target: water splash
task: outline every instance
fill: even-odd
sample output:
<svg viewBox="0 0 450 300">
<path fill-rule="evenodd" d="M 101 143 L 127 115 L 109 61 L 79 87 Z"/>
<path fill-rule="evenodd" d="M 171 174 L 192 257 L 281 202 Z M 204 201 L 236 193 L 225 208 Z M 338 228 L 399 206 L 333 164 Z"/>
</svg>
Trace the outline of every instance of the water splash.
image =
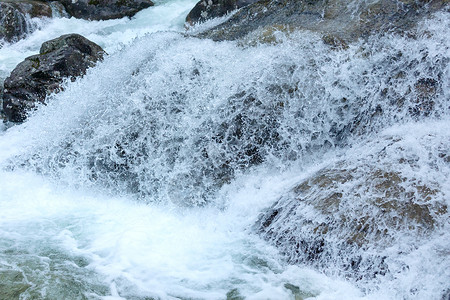
<svg viewBox="0 0 450 300">
<path fill-rule="evenodd" d="M 116 192 L 125 191 L 136 193 L 150 201 L 170 201 L 201 204 L 213 196 L 219 188 L 232 180 L 235 174 L 262 163 L 277 165 L 281 170 L 294 161 L 313 160 L 334 147 L 345 147 L 350 139 L 360 139 L 391 124 L 412 121 L 426 117 L 437 117 L 448 114 L 448 38 L 439 35 L 423 36 L 415 40 L 392 36 L 373 40 L 366 44 L 354 44 L 348 50 L 332 51 L 314 35 L 302 33 L 292 36 L 280 45 L 262 45 L 255 47 L 241 47 L 231 42 L 218 43 L 190 38 L 174 33 L 156 33 L 138 40 L 91 71 L 82 79 L 66 87 L 66 92 L 50 97 L 48 105 L 26 124 L 27 128 L 40 128 L 27 137 L 33 142 L 34 152 L 14 158 L 31 168 L 74 185 L 100 184 Z"/>
<path fill-rule="evenodd" d="M 140 37 L 152 32 L 169 30 L 176 31 L 180 31 L 184 30 L 184 17 L 195 3 L 193 0 L 187 1 L 156 1 L 155 6 L 137 13 L 132 19 L 124 18 L 115 20 L 99 21 L 88 21 L 80 19 L 60 17 L 50 19 L 46 18 L 43 19 L 35 18 L 29 20 L 35 24 L 33 33 L 13 44 L 5 43 L 3 47 L 0 47 L 0 81 L 3 81 L 9 74 L 15 66 L 29 56 L 39 53 L 40 46 L 44 42 L 58 37 L 64 34 L 77 33 L 100 45 L 107 53 L 112 54 L 133 41 L 136 37 Z"/>
<path fill-rule="evenodd" d="M 10 260 L 17 252 L 55 236 L 52 252 L 72 254 L 68 258 L 63 255 L 52 262 L 68 262 L 63 272 L 74 272 L 74 278 L 94 278 L 88 288 L 94 297 L 174 297 L 222 298 L 226 295 L 241 295 L 251 299 L 292 297 L 296 287 L 320 299 L 352 298 L 365 297 L 359 290 L 302 268 L 284 266 L 275 250 L 246 231 L 257 218 L 258 212 L 315 169 L 314 164 L 348 152 L 346 158 L 352 165 L 352 146 L 378 147 L 379 132 L 403 124 L 412 131 L 412 143 L 404 142 L 401 146 L 408 150 L 421 130 L 419 142 L 426 145 L 428 133 L 433 135 L 433 126 L 448 124 L 449 106 L 449 13 L 442 13 L 423 23 L 415 39 L 392 35 L 350 45 L 348 49 L 333 50 L 313 34 L 301 32 L 285 37 L 280 32 L 278 44 L 243 45 L 233 42 L 215 42 L 193 38 L 174 32 L 160 32 L 148 34 L 114 50 L 108 58 L 76 82 L 66 84 L 64 92 L 49 97 L 47 106 L 41 107 L 25 124 L 8 129 L 0 138 L 2 176 L 10 189 L 1 195 L 4 228 L 14 228 L 14 237 L 2 232 L 8 243 L 19 245 L 12 252 L 2 249 L 2 264 L 25 274 L 22 284 L 36 285 L 30 292 L 42 293 L 42 287 L 51 285 L 54 269 L 45 250 L 38 247 L 23 255 L 24 260 L 35 255 L 49 281 L 41 284 L 29 279 L 21 264 Z M 447 251 L 448 247 L 438 238 L 410 251 L 407 257 L 411 271 L 399 274 L 397 283 L 368 281 L 362 288 L 374 295 L 396 298 L 430 294 L 418 284 L 411 284 L 413 272 L 431 274 L 432 270 L 416 260 L 429 249 L 434 249 L 428 258 L 434 267 L 437 257 L 434 253 Z M 432 177 L 441 186 L 444 199 L 449 189 L 444 177 Z M 434 158 L 439 156 L 440 146 L 428 149 Z M 34 213 L 25 220 L 19 217 L 23 211 Z M 419 170 L 426 170 L 430 161 L 425 159 Z M 394 150 L 386 159 L 396 163 Z M 27 208 L 34 198 L 37 202 L 32 210 Z M 422 153 L 416 144 L 411 153 Z M 422 127 L 410 124 L 436 124 Z M 32 194 L 26 192 L 29 181 Z M 417 293 L 409 293 L 410 288 L 417 289 Z M 448 135 L 440 134 L 441 139 L 448 139 Z M 399 135 L 409 137 L 401 129 Z M 355 159 L 365 156 L 359 152 Z M 396 260 L 396 253 L 388 253 Z M 99 194 L 85 196 L 93 191 Z"/>
</svg>

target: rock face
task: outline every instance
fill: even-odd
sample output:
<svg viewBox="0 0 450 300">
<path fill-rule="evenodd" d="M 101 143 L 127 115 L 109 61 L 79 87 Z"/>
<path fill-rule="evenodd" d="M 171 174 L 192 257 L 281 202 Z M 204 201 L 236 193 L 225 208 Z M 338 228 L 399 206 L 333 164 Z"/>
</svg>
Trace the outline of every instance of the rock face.
<svg viewBox="0 0 450 300">
<path fill-rule="evenodd" d="M 0 40 L 3 39 L 9 42 L 15 42 L 23 37 L 28 33 L 34 30 L 36 28 L 30 20 L 30 17 L 52 17 L 52 9 L 49 4 L 38 1 L 18 0 L 19 1 L 3 0 L 0 3 Z"/>
<path fill-rule="evenodd" d="M 61 0 L 60 2 L 64 5 L 68 13 L 75 18 L 94 20 L 102 20 L 115 19 L 125 17 L 131 17 L 141 10 L 154 5 L 150 0 L 79 0 L 75 1 L 71 0 Z"/>
<path fill-rule="evenodd" d="M 445 224 L 449 217 L 448 204 L 445 194 L 445 188 L 426 178 L 448 174 L 450 169 L 448 149 L 441 137 L 425 136 L 417 139 L 409 136 L 403 140 L 399 137 L 389 137 L 378 143 L 372 143 L 358 154 L 351 153 L 348 160 L 342 160 L 331 166 L 323 168 L 308 178 L 301 181 L 261 216 L 255 227 L 260 234 L 279 248 L 290 263 L 303 263 L 329 273 L 334 273 L 359 280 L 402 271 L 397 269 L 401 262 L 392 262 L 397 258 L 389 257 L 394 253 L 407 255 L 409 251 L 420 245 Z M 425 161 L 434 167 L 425 174 L 419 174 L 417 166 Z M 406 148 L 408 137 L 415 141 L 419 145 L 412 151 Z"/>
<path fill-rule="evenodd" d="M 191 25 L 205 21 L 214 18 L 223 16 L 228 13 L 239 8 L 246 6 L 252 3 L 256 2 L 256 0 L 203 0 L 198 2 L 192 10 L 191 10 L 186 18 L 186 22 L 187 22 Z"/>
<path fill-rule="evenodd" d="M 27 111 L 34 107 L 36 102 L 44 102 L 47 95 L 53 92 L 58 92 L 61 84 L 64 78 L 69 78 L 73 81 L 76 77 L 84 74 L 87 68 L 92 67 L 97 61 L 102 59 L 105 53 L 101 47 L 78 34 L 70 34 L 45 42 L 41 47 L 40 54 L 31 56 L 27 58 L 14 69 L 9 77 L 4 81 L 3 106 L 4 112 L 8 120 L 14 122 L 22 122 L 26 117 Z"/>
<path fill-rule="evenodd" d="M 207 37 L 216 40 L 232 40 L 244 37 L 251 32 L 256 31 L 259 35 L 264 36 L 274 31 L 309 30 L 323 34 L 325 41 L 332 44 L 352 41 L 359 38 L 363 38 L 371 34 L 385 32 L 394 30 L 401 31 L 413 29 L 418 20 L 429 13 L 444 8 L 449 1 L 443 0 L 420 1 L 404 0 L 399 1 L 383 0 L 372 2 L 353 2 L 345 0 L 293 1 L 263 0 L 243 8 L 234 15 L 227 21 L 199 35 L 203 37 Z"/>
</svg>

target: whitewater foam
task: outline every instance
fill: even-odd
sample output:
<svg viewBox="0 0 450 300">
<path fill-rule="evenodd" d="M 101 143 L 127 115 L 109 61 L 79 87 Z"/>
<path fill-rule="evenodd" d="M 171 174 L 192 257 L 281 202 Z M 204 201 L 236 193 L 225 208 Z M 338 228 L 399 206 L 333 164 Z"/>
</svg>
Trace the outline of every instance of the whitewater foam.
<svg viewBox="0 0 450 300">
<path fill-rule="evenodd" d="M 360 295 L 358 290 L 345 283 L 333 281 L 313 271 L 292 266 L 287 267 L 279 263 L 277 251 L 250 234 L 245 229 L 252 221 L 248 212 L 254 213 L 260 200 L 251 190 L 243 191 L 235 198 L 237 207 L 222 211 L 214 208 L 185 210 L 178 207 L 145 205 L 126 198 L 106 198 L 102 195 L 82 192 L 56 186 L 34 174 L 2 172 L 0 176 L 5 187 L 0 196 L 0 220 L 2 240 L 0 263 L 2 272 L 9 269 L 20 271 L 29 286 L 22 298 L 50 295 L 57 298 L 83 295 L 94 298 L 112 299 L 108 295 L 116 298 L 141 297 L 147 296 L 165 299 L 192 298 L 211 299 L 222 299 L 228 292 L 249 299 L 291 299 L 294 292 L 312 296 L 326 292 L 330 298 L 334 295 Z M 61 282 L 68 272 L 73 274 Z M 67 284 L 75 284 L 69 290 Z M 256 195 L 263 193 L 257 188 Z M 239 210 L 239 218 L 234 215 Z"/>
<path fill-rule="evenodd" d="M 434 20 L 426 21 L 416 40 L 393 35 L 351 45 L 345 50 L 331 51 L 317 35 L 302 32 L 280 37 L 279 44 L 244 46 L 234 42 L 215 42 L 187 37 L 181 32 L 184 12 L 193 2 L 177 1 L 145 10 L 132 19 L 92 22 L 70 19 L 53 19 L 23 41 L 0 49 L 1 69 L 5 72 L 25 56 L 36 52 L 41 42 L 72 29 L 101 44 L 110 55 L 82 78 L 65 84 L 64 92 L 49 97 L 48 105 L 40 107 L 24 124 L 10 128 L 0 136 L 0 159 L 2 190 L 0 194 L 0 276 L 14 275 L 8 290 L 21 292 L 23 297 L 115 299 L 152 297 L 166 299 L 219 299 L 244 297 L 248 299 L 291 299 L 311 297 L 318 299 L 393 299 L 435 296 L 429 289 L 445 286 L 449 273 L 433 274 L 434 265 L 439 258 L 435 253 L 448 253 L 448 240 L 437 237 L 412 251 L 407 258 L 411 271 L 398 274 L 395 281 L 371 281 L 366 287 L 321 274 L 302 266 L 287 266 L 276 249 L 259 239 L 250 229 L 262 211 L 304 178 L 342 158 L 362 157 L 354 145 L 383 145 L 370 142 L 386 135 L 398 135 L 405 138 L 401 145 L 419 154 L 430 140 L 417 138 L 433 134 L 447 140 L 449 105 L 448 14 L 437 14 Z M 421 95 L 416 86 L 434 82 L 433 77 L 441 80 L 433 86 L 434 95 Z M 448 179 L 437 176 L 435 180 L 448 192 Z M 433 105 L 422 105 L 418 100 L 432 96 Z M 161 19 L 168 10 L 173 12 L 161 28 Z M 417 286 L 417 274 L 426 279 Z"/>
</svg>

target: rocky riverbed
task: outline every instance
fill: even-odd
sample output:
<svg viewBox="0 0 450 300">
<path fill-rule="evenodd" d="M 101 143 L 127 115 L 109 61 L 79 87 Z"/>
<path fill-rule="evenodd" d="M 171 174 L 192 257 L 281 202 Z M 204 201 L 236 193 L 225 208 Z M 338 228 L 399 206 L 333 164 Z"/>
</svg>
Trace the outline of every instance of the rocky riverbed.
<svg viewBox="0 0 450 300">
<path fill-rule="evenodd" d="M 40 51 L 24 59 L 5 80 L 2 99 L 8 129 L 0 138 L 0 161 L 7 192 L 0 202 L 6 213 L 3 225 L 21 237 L 3 236 L 8 245 L 0 249 L 0 276 L 13 285 L 6 296 L 33 295 L 54 286 L 49 295 L 64 295 L 64 285 L 55 284 L 53 268 L 61 256 L 74 263 L 60 268 L 67 270 L 77 269 L 81 283 L 94 276 L 93 285 L 78 284 L 72 295 L 118 296 L 144 298 L 192 297 L 202 299 L 245 298 L 307 298 L 390 299 L 448 299 L 448 282 L 449 156 L 449 5 L 447 0 L 415 1 L 211 1 L 194 2 L 177 17 L 178 31 L 170 31 L 172 24 L 140 36 L 106 54 L 102 47 L 77 34 L 63 35 L 42 44 Z M 76 2 L 2 1 L 3 47 L 25 44 L 46 24 L 29 17 L 56 18 L 55 6 L 61 16 L 99 20 L 87 24 L 101 28 L 96 38 L 134 23 L 146 12 L 164 5 L 147 1 L 80 1 Z M 61 220 L 62 206 L 54 216 L 38 209 L 30 218 L 44 230 L 32 231 L 45 238 L 34 240 L 22 229 L 30 225 L 10 211 L 11 201 L 30 202 L 23 188 L 15 190 L 12 181 L 23 187 L 22 177 L 43 176 L 43 182 L 32 178 L 32 189 L 52 199 L 58 198 L 54 190 L 69 191 L 60 196 L 71 209 Z M 105 211 L 96 197 L 87 215 L 69 199 L 78 189 L 98 193 L 100 198 L 124 197 L 143 205 L 122 219 Z M 346 289 L 309 285 L 294 274 L 305 274 L 308 267 L 329 279 L 343 280 Z M 34 255 L 40 257 L 35 266 L 51 281 L 40 282 L 26 262 Z M 131 232 L 113 246 L 110 242 L 123 225 Z M 12 19 L 22 31 L 6 36 Z M 186 240 L 184 228 L 190 228 L 190 238 L 173 248 L 174 240 Z M 39 244 L 55 232 L 58 243 Z M 170 282 L 178 291 L 170 292 L 163 282 Z M 53 224 L 45 231 L 44 220 L 51 219 Z M 138 211 L 153 215 L 155 224 Z M 64 255 L 66 246 L 78 255 Z M 127 205 L 115 204 L 122 215 Z M 137 227 L 133 213 L 145 224 Z M 203 271 L 201 278 L 188 275 Z M 50 191 L 42 189 L 48 179 Z M 19 254 L 16 263 L 10 253 Z M 149 246 L 157 239 L 159 247 Z M 96 219 L 94 226 L 85 220 Z"/>
</svg>

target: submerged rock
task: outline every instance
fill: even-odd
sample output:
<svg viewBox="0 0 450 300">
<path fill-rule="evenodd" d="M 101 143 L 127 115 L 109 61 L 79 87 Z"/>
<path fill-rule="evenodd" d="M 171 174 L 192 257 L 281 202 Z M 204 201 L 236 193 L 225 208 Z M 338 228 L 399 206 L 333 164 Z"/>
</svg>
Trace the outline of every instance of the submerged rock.
<svg viewBox="0 0 450 300">
<path fill-rule="evenodd" d="M 401 32 L 413 29 L 419 20 L 430 13 L 447 7 L 448 0 L 417 1 L 403 0 L 402 1 L 380 0 L 373 2 L 357 2 L 345 0 L 317 1 L 288 1 L 267 0 L 254 3 L 241 9 L 227 21 L 198 35 L 202 37 L 206 37 L 215 40 L 233 40 L 242 38 L 252 32 L 256 34 L 255 38 L 267 36 L 267 32 L 280 31 L 307 30 L 320 33 L 324 36 L 324 41 L 330 43 L 333 47 L 336 43 L 344 45 L 359 38 L 364 38 L 372 34 L 394 31 Z"/>
<path fill-rule="evenodd" d="M 443 228 L 449 215 L 444 187 L 430 179 L 448 173 L 450 166 L 441 153 L 447 142 L 425 136 L 415 141 L 424 153 L 415 153 L 405 147 L 411 142 L 397 138 L 389 138 L 375 146 L 376 151 L 371 151 L 370 146 L 365 148 L 366 152 L 338 162 L 322 169 L 300 182 L 270 208 L 262 214 L 255 227 L 261 236 L 278 247 L 290 263 L 307 264 L 327 273 L 332 273 L 359 280 L 402 271 L 397 269 L 401 262 L 393 262 L 396 258 L 390 256 L 394 253 L 406 255 L 425 241 L 435 232 Z M 426 174 L 421 174 L 420 167 L 428 163 L 431 167 Z"/>
<path fill-rule="evenodd" d="M 78 34 L 68 34 L 46 42 L 42 44 L 39 54 L 28 57 L 13 70 L 10 76 L 4 81 L 3 100 L 3 108 L 8 120 L 14 122 L 21 122 L 26 119 L 27 112 L 38 102 L 44 103 L 46 96 L 51 93 L 60 91 L 60 86 L 64 78 L 69 78 L 74 81 L 77 76 L 83 75 L 88 68 L 94 66 L 97 61 L 102 59 L 105 53 L 101 47 Z"/>
<path fill-rule="evenodd" d="M 6 270 L 2 269 L 4 270 L 0 270 L 0 299 L 19 299 L 20 295 L 31 286 L 27 281 L 22 273 L 18 271 L 14 270 Z"/>
<path fill-rule="evenodd" d="M 141 10 L 154 5 L 152 1 L 148 0 L 79 0 L 75 1 L 71 0 L 59 0 L 65 7 L 68 13 L 72 16 L 78 18 L 92 20 L 104 20 L 115 19 L 125 17 L 131 17 Z"/>
<path fill-rule="evenodd" d="M 15 42 L 22 38 L 32 31 L 36 28 L 30 20 L 30 18 L 39 17 L 52 17 L 52 9 L 50 5 L 41 1 L 21 0 L 14 1 L 8 0 L 2 0 L 0 3 L 0 40 L 3 39 L 9 42 Z"/>
<path fill-rule="evenodd" d="M 250 4 L 256 2 L 256 0 L 203 0 L 198 2 L 192 10 L 191 10 L 186 18 L 186 22 L 187 22 L 191 25 L 208 20 L 214 18 L 223 16 L 232 11 Z"/>
</svg>

